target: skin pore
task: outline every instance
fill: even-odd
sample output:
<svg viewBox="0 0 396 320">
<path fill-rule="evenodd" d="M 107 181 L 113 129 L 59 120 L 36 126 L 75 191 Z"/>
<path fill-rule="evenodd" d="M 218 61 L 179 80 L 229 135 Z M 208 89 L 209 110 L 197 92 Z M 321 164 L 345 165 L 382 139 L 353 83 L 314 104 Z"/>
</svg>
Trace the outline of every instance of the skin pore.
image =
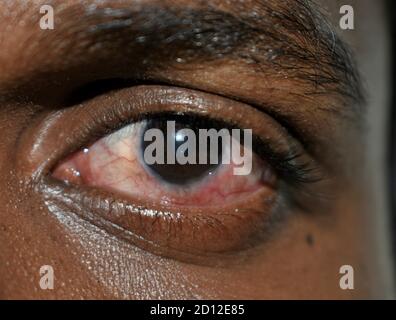
<svg viewBox="0 0 396 320">
<path fill-rule="evenodd" d="M 172 0 L 64 1 L 45 2 L 3 1 L 0 5 L 0 126 L 3 138 L 0 142 L 0 298 L 115 298 L 138 299 L 232 298 L 255 299 L 285 298 L 370 298 L 382 296 L 385 274 L 377 266 L 378 256 L 371 227 L 369 184 L 363 159 L 365 152 L 365 100 L 358 73 L 347 44 L 339 39 L 337 21 L 327 23 L 326 8 L 335 12 L 331 1 L 209 1 Z M 274 167 L 279 186 L 264 204 L 261 198 L 208 210 L 169 208 L 126 199 L 116 193 L 65 184 L 52 176 L 55 167 L 69 156 L 144 114 L 152 115 L 161 111 L 193 113 L 253 129 L 273 149 L 292 147 L 298 149 L 297 170 L 281 165 L 282 160 L 270 162 L 268 150 L 261 156 Z M 55 30 L 40 30 L 39 7 L 49 3 L 55 8 Z M 44 265 L 54 266 L 55 290 L 41 290 L 39 286 L 39 268 Z M 355 290 L 341 290 L 339 269 L 343 265 L 354 266 Z M 353 45 L 354 35 L 343 40 Z"/>
</svg>

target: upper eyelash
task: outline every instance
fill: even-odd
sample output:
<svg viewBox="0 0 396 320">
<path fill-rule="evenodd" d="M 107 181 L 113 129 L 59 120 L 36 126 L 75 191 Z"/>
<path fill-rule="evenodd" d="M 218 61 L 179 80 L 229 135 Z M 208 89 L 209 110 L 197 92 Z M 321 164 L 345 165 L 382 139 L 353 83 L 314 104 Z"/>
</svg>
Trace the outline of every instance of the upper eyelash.
<svg viewBox="0 0 396 320">
<path fill-rule="evenodd" d="M 323 178 L 320 170 L 313 161 L 307 161 L 301 160 L 303 155 L 302 151 L 292 147 L 287 153 L 277 152 L 268 144 L 263 142 L 263 141 L 260 137 L 253 135 L 253 151 L 270 164 L 279 176 L 290 184 L 297 186 L 298 185 L 317 182 Z M 209 127 L 217 128 L 240 129 L 239 126 L 233 123 L 212 118 L 208 116 L 197 115 L 192 113 L 181 113 L 174 111 L 176 112 L 161 112 L 145 114 L 141 115 L 132 121 L 123 122 L 118 128 L 118 130 L 128 127 L 141 121 L 146 121 L 154 118 L 164 120 L 171 118 L 173 119 L 178 117 L 186 119 L 189 119 L 190 123 L 197 126 L 211 124 Z M 114 133 L 117 129 L 108 129 L 109 133 Z"/>
<path fill-rule="evenodd" d="M 297 151 L 291 151 L 286 155 L 278 155 L 274 154 L 272 157 L 272 162 L 276 162 L 275 167 L 281 174 L 282 178 L 286 179 L 290 183 L 296 185 L 319 182 L 324 178 L 320 170 L 316 164 L 311 161 L 297 160 L 303 157 L 302 153 Z"/>
</svg>

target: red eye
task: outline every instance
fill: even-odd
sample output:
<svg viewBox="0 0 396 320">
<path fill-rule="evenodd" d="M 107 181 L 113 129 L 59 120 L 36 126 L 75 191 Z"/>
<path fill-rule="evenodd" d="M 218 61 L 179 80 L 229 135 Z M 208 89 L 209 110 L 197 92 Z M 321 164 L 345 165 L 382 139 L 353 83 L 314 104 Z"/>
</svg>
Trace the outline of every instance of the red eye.
<svg viewBox="0 0 396 320">
<path fill-rule="evenodd" d="M 72 155 L 57 166 L 53 173 L 54 177 L 67 182 L 95 187 L 119 193 L 126 197 L 154 202 L 163 206 L 182 207 L 217 207 L 239 202 L 248 196 L 260 191 L 264 188 L 272 188 L 275 182 L 275 177 L 270 167 L 257 156 L 253 154 L 250 173 L 246 175 L 236 175 L 235 170 L 240 164 L 233 161 L 234 150 L 230 146 L 238 142 L 231 136 L 229 145 L 222 143 L 218 153 L 219 164 L 200 164 L 197 157 L 197 164 L 166 163 L 148 164 L 145 160 L 144 153 L 150 143 L 144 140 L 145 133 L 150 129 L 155 128 L 165 133 L 165 141 L 170 138 L 175 140 L 176 149 L 172 150 L 176 153 L 180 144 L 187 142 L 184 140 L 178 141 L 178 134 L 184 127 L 196 132 L 204 127 L 204 123 L 191 123 L 187 120 L 179 117 L 175 120 L 176 128 L 172 135 L 164 129 L 169 121 L 161 119 L 145 120 L 128 125 Z M 231 160 L 227 163 L 221 163 L 227 154 Z M 242 154 L 252 151 L 241 146 Z M 165 159 L 170 151 L 165 149 Z M 196 155 L 203 151 L 196 149 Z M 208 150 L 208 155 L 214 150 Z"/>
</svg>

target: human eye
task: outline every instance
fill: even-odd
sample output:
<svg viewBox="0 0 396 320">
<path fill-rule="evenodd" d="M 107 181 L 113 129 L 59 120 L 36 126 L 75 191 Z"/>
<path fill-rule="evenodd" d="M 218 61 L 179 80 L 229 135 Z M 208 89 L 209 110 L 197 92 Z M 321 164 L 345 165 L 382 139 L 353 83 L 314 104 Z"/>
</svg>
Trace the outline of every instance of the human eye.
<svg viewBox="0 0 396 320">
<path fill-rule="evenodd" d="M 102 138 L 72 155 L 55 169 L 53 176 L 66 182 L 106 189 L 110 191 L 119 192 L 132 199 L 140 199 L 140 201 L 157 203 L 165 207 L 176 207 L 189 208 L 223 206 L 227 203 L 239 202 L 250 193 L 259 192 L 262 188 L 273 189 L 276 179 L 269 166 L 257 156 L 253 158 L 250 154 L 252 147 L 251 131 L 243 131 L 244 142 L 250 142 L 248 147 L 239 148 L 241 133 L 239 129 L 226 129 L 228 124 L 205 117 L 197 117 L 191 114 L 158 113 L 144 118 L 128 125 Z"/>
<path fill-rule="evenodd" d="M 216 95 L 179 87 L 152 85 L 138 85 L 130 88 L 117 90 L 108 95 L 97 97 L 52 115 L 42 121 L 35 134 L 50 141 L 35 153 L 42 155 L 50 155 L 40 169 L 44 187 L 40 190 L 48 202 L 60 206 L 66 206 L 84 219 L 127 242 L 159 255 L 194 262 L 206 262 L 210 259 L 220 260 L 252 250 L 265 239 L 274 222 L 296 207 L 310 204 L 310 193 L 321 181 L 321 170 L 314 160 L 297 140 L 290 135 L 286 129 L 271 117 L 249 105 Z M 209 142 L 202 150 L 202 145 L 180 136 L 186 129 L 195 134 L 198 142 L 200 131 L 229 132 L 229 143 L 219 138 L 217 148 L 212 150 Z M 144 154 L 156 141 L 147 135 L 153 128 L 164 134 L 164 147 L 162 160 L 157 163 L 148 162 Z M 194 161 L 179 163 L 179 147 L 188 147 Z M 213 151 L 217 154 L 217 162 L 210 163 Z M 166 149 L 168 141 L 174 142 L 174 149 Z M 173 153 L 174 162 L 167 163 L 169 153 Z M 199 159 L 203 152 L 206 159 L 202 164 Z M 243 167 L 247 168 L 243 174 L 235 174 Z M 160 157 L 158 148 L 153 154 Z"/>
</svg>

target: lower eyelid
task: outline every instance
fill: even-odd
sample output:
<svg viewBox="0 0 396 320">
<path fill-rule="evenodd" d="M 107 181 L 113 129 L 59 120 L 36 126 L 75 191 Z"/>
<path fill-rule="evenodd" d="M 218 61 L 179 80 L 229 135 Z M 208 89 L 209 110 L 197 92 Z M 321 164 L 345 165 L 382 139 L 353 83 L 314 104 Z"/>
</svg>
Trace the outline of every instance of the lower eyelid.
<svg viewBox="0 0 396 320">
<path fill-rule="evenodd" d="M 280 214 L 276 209 L 277 195 L 269 190 L 257 194 L 251 198 L 250 203 L 230 208 L 225 207 L 214 210 L 207 210 L 203 213 L 200 209 L 184 212 L 179 210 L 164 210 L 151 204 L 136 203 L 132 205 L 127 201 L 115 195 L 111 201 L 108 195 L 97 189 L 81 189 L 61 184 L 54 180 L 48 182 L 42 190 L 47 206 L 52 207 L 56 206 L 65 212 L 73 212 L 83 219 L 132 244 L 159 255 L 193 263 L 211 263 L 204 259 L 233 257 L 238 253 L 254 247 L 261 242 L 261 237 L 267 237 L 266 231 L 275 216 Z"/>
</svg>

